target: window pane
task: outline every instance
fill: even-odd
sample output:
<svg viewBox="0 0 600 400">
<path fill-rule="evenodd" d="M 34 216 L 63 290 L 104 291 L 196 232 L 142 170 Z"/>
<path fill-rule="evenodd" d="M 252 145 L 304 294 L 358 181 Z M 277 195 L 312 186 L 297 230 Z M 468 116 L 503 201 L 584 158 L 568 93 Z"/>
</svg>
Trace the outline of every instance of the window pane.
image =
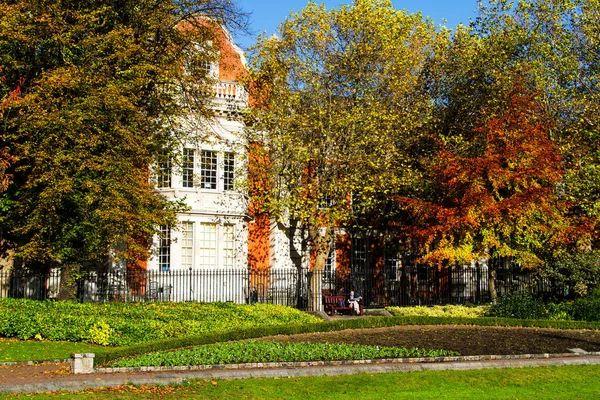
<svg viewBox="0 0 600 400">
<path fill-rule="evenodd" d="M 318 208 L 321 209 L 328 209 L 332 207 L 333 203 L 333 199 L 331 196 L 325 195 L 321 197 L 318 204 Z"/>
<path fill-rule="evenodd" d="M 171 188 L 171 159 L 167 158 L 166 160 L 158 163 L 157 180 L 157 188 Z"/>
<path fill-rule="evenodd" d="M 235 164 L 234 153 L 226 152 L 224 155 L 224 190 L 234 190 L 234 174 Z"/>
<path fill-rule="evenodd" d="M 386 252 L 384 263 L 384 273 L 387 280 L 399 280 L 398 268 L 399 262 L 397 254 L 393 252 Z"/>
<path fill-rule="evenodd" d="M 171 240 L 171 232 L 170 227 L 166 226 L 161 226 L 160 229 L 159 249 L 158 259 L 159 269 L 162 271 L 170 271 L 170 260 L 171 254 L 170 250 Z"/>
<path fill-rule="evenodd" d="M 199 255 L 198 265 L 205 268 L 216 267 L 217 241 L 217 228 L 216 224 L 208 223 L 201 223 L 198 235 Z"/>
<path fill-rule="evenodd" d="M 362 274 L 365 270 L 367 258 L 367 243 L 365 239 L 359 238 L 352 238 L 351 261 L 351 269 L 353 273 L 357 273 Z"/>
<path fill-rule="evenodd" d="M 183 154 L 182 177 L 182 181 L 183 187 L 192 188 L 194 185 L 193 181 L 194 177 L 194 149 L 184 149 Z"/>
<path fill-rule="evenodd" d="M 234 267 L 235 260 L 234 251 L 235 242 L 234 237 L 234 225 L 224 225 L 224 240 L 223 244 L 224 258 L 224 267 Z"/>
<path fill-rule="evenodd" d="M 206 189 L 217 190 L 217 154 L 215 151 L 207 151 L 203 150 L 201 156 L 200 174 L 201 188 Z"/>
<path fill-rule="evenodd" d="M 194 222 L 184 222 L 182 226 L 182 267 L 186 269 L 192 268 L 193 264 L 193 258 L 194 236 Z"/>
</svg>

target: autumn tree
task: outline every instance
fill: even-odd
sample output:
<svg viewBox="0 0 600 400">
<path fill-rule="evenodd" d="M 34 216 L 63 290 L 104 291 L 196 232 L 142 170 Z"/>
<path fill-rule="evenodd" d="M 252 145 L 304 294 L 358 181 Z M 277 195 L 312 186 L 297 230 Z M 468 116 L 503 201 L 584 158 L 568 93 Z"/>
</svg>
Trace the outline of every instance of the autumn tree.
<svg viewBox="0 0 600 400">
<path fill-rule="evenodd" d="M 337 228 L 354 224 L 356 213 L 379 212 L 379 200 L 412 178 L 407 156 L 414 141 L 413 136 L 428 119 L 430 106 L 426 98 L 417 91 L 420 73 L 435 32 L 431 22 L 425 20 L 418 14 L 411 15 L 394 9 L 389 0 L 356 0 L 353 4 L 330 10 L 311 2 L 301 11 L 290 16 L 279 28 L 279 37 L 260 38 L 251 56 L 251 79 L 256 106 L 249 117 L 250 141 L 264 143 L 266 164 L 271 181 L 261 201 L 270 214 L 292 231 L 297 230 L 307 240 L 313 255 L 313 271 L 319 272 L 323 270 Z M 313 308 L 320 308 L 320 275 L 316 273 L 311 281 Z M 361 228 L 372 228 L 367 221 Z"/>
<path fill-rule="evenodd" d="M 407 228 L 409 236 L 419 243 L 424 253 L 423 261 L 442 267 L 448 263 L 469 262 L 474 259 L 510 256 L 529 268 L 535 269 L 544 265 L 540 255 L 548 248 L 574 243 L 588 232 L 585 224 L 581 226 L 567 215 L 569 204 L 556 189 L 563 177 L 562 160 L 559 149 L 548 136 L 550 125 L 540 117 L 539 108 L 530 96 L 522 93 L 523 87 L 515 87 L 504 110 L 473 130 L 468 151 L 457 151 L 453 146 L 438 140 L 438 153 L 427 161 L 429 188 L 421 198 L 404 198 L 398 199 L 410 212 L 414 220 Z M 494 278 L 492 269 L 490 288 L 494 298 Z"/>
<path fill-rule="evenodd" d="M 536 94 L 537 100 L 545 117 L 555 122 L 549 135 L 560 148 L 565 160 L 566 177 L 563 183 L 565 192 L 578 206 L 579 211 L 590 216 L 598 216 L 598 183 L 595 172 L 598 164 L 598 108 L 600 103 L 598 52 L 600 37 L 597 26 L 600 15 L 600 3 L 596 0 L 555 0 L 549 1 L 529 0 L 515 3 L 503 1 L 491 1 L 481 10 L 481 15 L 475 28 L 478 35 L 493 40 L 493 45 L 504 51 L 502 58 L 497 58 L 495 70 L 505 69 L 505 75 L 511 75 L 506 71 L 519 67 L 528 74 L 531 88 Z"/>
<path fill-rule="evenodd" d="M 571 265 L 564 258 L 587 260 L 591 263 L 585 270 L 597 269 L 598 257 L 578 254 L 591 251 L 597 244 L 597 193 L 598 143 L 598 99 L 597 31 L 594 27 L 600 15 L 597 1 L 540 1 L 534 0 L 514 2 L 492 0 L 482 3 L 479 16 L 469 27 L 461 26 L 452 31 L 442 30 L 435 43 L 435 55 L 427 63 L 423 89 L 433 98 L 434 110 L 429 130 L 432 139 L 421 146 L 433 152 L 421 158 L 423 174 L 419 184 L 402 192 L 412 205 L 404 223 L 407 229 L 413 228 L 420 240 L 418 247 L 432 263 L 476 260 L 480 257 L 513 256 L 528 267 L 549 271 L 568 268 L 556 268 L 551 264 Z M 516 180 L 516 168 L 528 159 L 536 161 L 533 169 L 519 178 L 526 187 L 512 183 L 513 192 L 497 191 L 495 201 L 506 201 L 518 195 L 519 200 L 493 218 L 502 229 L 482 216 L 487 207 L 482 203 L 471 203 L 470 193 L 492 193 L 498 186 L 497 179 Z M 483 161 L 490 163 L 493 152 L 492 129 L 500 129 L 505 140 L 521 141 L 517 159 L 504 150 L 505 166 L 494 172 L 481 166 Z M 529 190 L 543 187 L 545 191 L 544 200 L 533 195 Z M 493 233 L 480 231 L 485 224 Z M 516 89 L 524 96 L 518 100 Z M 530 134 L 517 139 L 524 131 Z M 551 151 L 552 157 L 540 152 Z M 543 186 L 538 180 L 545 175 Z"/>
<path fill-rule="evenodd" d="M 7 87 L 5 83 L 5 78 L 2 74 L 2 68 L 0 68 L 0 124 L 3 119 L 4 111 L 8 108 L 10 103 L 19 97 L 20 91 L 20 86 L 21 82 L 12 90 Z M 9 147 L 5 147 L 0 150 L 0 192 L 3 192 L 7 187 L 12 177 L 7 171 L 10 165 L 14 162 L 14 158 L 9 153 Z"/>
<path fill-rule="evenodd" d="M 14 161 L 7 169 L 14 178 L 3 195 L 0 219 L 6 243 L 27 266 L 32 268 L 58 264 L 94 264 L 109 259 L 141 258 L 147 255 L 149 240 L 159 226 L 174 223 L 177 206 L 166 201 L 153 190 L 150 169 L 163 154 L 172 152 L 180 138 L 190 134 L 201 135 L 201 130 L 186 131 L 182 121 L 211 119 L 211 81 L 204 65 L 216 57 L 211 45 L 217 25 L 244 27 L 246 16 L 229 0 L 94 1 L 80 0 L 1 0 L 0 8 L 0 60 L 7 88 L 20 87 L 20 96 L 5 107 L 0 128 L 1 148 L 9 148 Z"/>
</svg>

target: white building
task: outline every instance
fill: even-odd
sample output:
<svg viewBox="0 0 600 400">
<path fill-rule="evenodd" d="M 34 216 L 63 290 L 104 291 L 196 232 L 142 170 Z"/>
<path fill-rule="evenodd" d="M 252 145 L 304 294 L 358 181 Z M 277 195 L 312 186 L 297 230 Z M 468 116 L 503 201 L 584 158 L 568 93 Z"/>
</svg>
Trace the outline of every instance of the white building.
<svg viewBox="0 0 600 400">
<path fill-rule="evenodd" d="M 240 111 L 248 107 L 248 93 L 238 81 L 246 69 L 245 60 L 242 50 L 234 44 L 225 28 L 215 37 L 219 44 L 219 62 L 209 67 L 216 80 L 212 104 L 216 116 L 203 127 L 203 140 L 196 143 L 186 143 L 181 150 L 182 162 L 176 166 L 168 162 L 159 165 L 157 173 L 157 190 L 168 199 L 183 201 L 189 210 L 178 215 L 178 227 L 161 227 L 162 235 L 154 237 L 151 259 L 147 262 L 147 271 L 171 272 L 172 279 L 177 279 L 177 273 L 202 270 L 246 269 L 248 260 L 248 231 L 247 200 L 236 183 L 244 179 L 246 160 L 245 143 L 243 137 L 244 125 L 240 117 Z M 212 299 L 197 296 L 193 287 L 197 282 L 170 284 L 166 282 L 156 282 L 157 286 L 162 289 L 170 286 L 169 290 L 178 290 L 188 294 L 189 300 L 208 301 Z M 212 280 L 220 280 L 216 272 Z M 209 282 L 214 286 L 219 282 Z"/>
</svg>

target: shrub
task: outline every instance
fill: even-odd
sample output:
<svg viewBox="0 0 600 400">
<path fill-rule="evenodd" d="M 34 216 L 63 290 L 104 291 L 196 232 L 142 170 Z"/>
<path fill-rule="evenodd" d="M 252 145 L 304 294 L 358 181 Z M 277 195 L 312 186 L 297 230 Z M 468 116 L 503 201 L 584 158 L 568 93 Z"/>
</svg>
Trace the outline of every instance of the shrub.
<svg viewBox="0 0 600 400">
<path fill-rule="evenodd" d="M 572 318 L 576 320 L 589 321 L 600 321 L 600 294 L 595 294 L 595 293 L 582 298 L 575 300 L 571 306 L 571 312 Z"/>
<path fill-rule="evenodd" d="M 111 340 L 111 336 L 114 332 L 108 323 L 103 322 L 99 322 L 90 328 L 89 333 L 91 343 L 97 344 L 105 346 L 109 345 Z"/>
<path fill-rule="evenodd" d="M 586 321 L 592 322 L 600 320 L 600 292 L 594 292 L 586 297 L 580 298 L 574 301 L 565 301 L 558 303 L 552 303 L 544 304 L 542 301 L 534 299 L 530 294 L 521 292 L 501 297 L 497 304 L 491 305 L 485 316 L 536 319 L 565 320 Z"/>
<path fill-rule="evenodd" d="M 409 307 L 387 307 L 387 310 L 395 316 L 413 316 L 436 317 L 452 317 L 477 318 L 482 317 L 486 309 L 484 306 L 470 307 L 459 305 L 447 305 L 445 306 L 433 306 L 429 307 L 425 306 Z"/>
<path fill-rule="evenodd" d="M 42 301 L 0 298 L 0 337 L 15 337 L 21 339 L 31 339 L 39 334 L 48 340 L 99 343 L 112 346 L 125 346 L 169 338 L 201 335 L 206 333 L 258 327 L 264 327 L 290 324 L 323 323 L 318 318 L 288 307 L 266 304 L 242 305 L 227 303 L 108 303 L 102 304 Z"/>
<path fill-rule="evenodd" d="M 484 315 L 488 316 L 508 318 L 531 319 L 544 319 L 550 317 L 544 303 L 540 300 L 534 299 L 528 292 L 516 292 L 511 294 L 500 297 L 496 304 L 492 304 Z"/>
<path fill-rule="evenodd" d="M 572 302 L 568 301 L 564 301 L 559 303 L 550 303 L 546 304 L 546 309 L 548 314 L 548 318 L 552 320 L 572 320 L 573 318 L 572 306 Z"/>
</svg>

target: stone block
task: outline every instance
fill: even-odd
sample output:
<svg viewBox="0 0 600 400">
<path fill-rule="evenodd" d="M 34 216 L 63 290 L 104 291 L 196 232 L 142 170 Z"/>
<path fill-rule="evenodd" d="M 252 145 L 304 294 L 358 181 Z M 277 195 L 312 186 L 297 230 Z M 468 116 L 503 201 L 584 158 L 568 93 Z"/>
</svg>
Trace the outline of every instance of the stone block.
<svg viewBox="0 0 600 400">
<path fill-rule="evenodd" d="M 94 361 L 95 353 L 72 353 L 71 356 L 71 372 L 74 374 L 89 374 L 94 372 Z"/>
</svg>

